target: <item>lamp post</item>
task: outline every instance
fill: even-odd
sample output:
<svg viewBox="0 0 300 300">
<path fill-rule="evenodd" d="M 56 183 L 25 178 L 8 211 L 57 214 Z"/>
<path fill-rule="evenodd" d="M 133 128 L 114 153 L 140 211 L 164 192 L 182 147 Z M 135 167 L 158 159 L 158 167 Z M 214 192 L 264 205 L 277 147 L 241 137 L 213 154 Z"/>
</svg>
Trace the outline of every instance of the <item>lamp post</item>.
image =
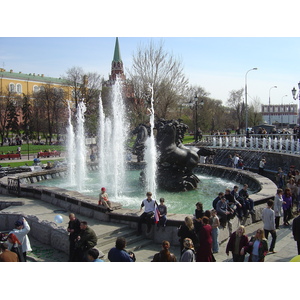
<svg viewBox="0 0 300 300">
<path fill-rule="evenodd" d="M 300 111 L 299 113 L 300 105 L 300 81 L 298 84 L 298 94 L 297 96 L 297 92 L 294 86 L 292 90 L 293 99 L 296 100 L 297 100 L 297 98 L 299 99 L 298 116 L 298 138 L 300 138 L 299 134 L 300 132 Z"/>
<path fill-rule="evenodd" d="M 269 125 L 271 125 L 271 118 L 270 105 L 271 101 L 270 100 L 270 93 L 271 89 L 276 88 L 278 87 L 276 86 L 274 86 L 270 88 L 269 91 Z"/>
<path fill-rule="evenodd" d="M 198 136 L 197 132 L 198 126 L 198 102 L 202 107 L 204 103 L 203 99 L 200 99 L 200 102 L 198 96 L 197 97 L 197 93 L 194 98 L 193 103 L 191 100 L 190 104 L 192 102 L 195 106 L 195 127 L 194 134 L 195 142 L 199 141 L 198 140 Z"/>
<path fill-rule="evenodd" d="M 28 162 L 29 160 L 29 126 L 27 126 L 27 143 L 28 157 Z"/>
<path fill-rule="evenodd" d="M 281 129 L 283 129 L 283 116 L 284 112 L 283 99 L 285 97 L 287 97 L 287 95 L 283 95 L 285 96 L 282 96 L 281 103 Z"/>
<path fill-rule="evenodd" d="M 252 71 L 253 70 L 257 70 L 257 68 L 251 68 L 253 69 L 248 70 L 245 75 L 245 103 L 246 107 L 245 110 L 246 114 L 245 119 L 245 123 L 246 129 L 245 133 L 247 133 L 248 125 L 248 112 L 247 97 L 247 76 L 248 72 Z"/>
</svg>

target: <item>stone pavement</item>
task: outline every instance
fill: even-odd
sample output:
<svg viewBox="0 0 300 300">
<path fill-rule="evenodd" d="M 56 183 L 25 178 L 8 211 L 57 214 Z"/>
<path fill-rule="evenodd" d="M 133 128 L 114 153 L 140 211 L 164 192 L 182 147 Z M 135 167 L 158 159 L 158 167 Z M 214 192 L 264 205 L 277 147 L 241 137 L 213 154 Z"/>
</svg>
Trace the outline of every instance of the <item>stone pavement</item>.
<svg viewBox="0 0 300 300">
<path fill-rule="evenodd" d="M 137 262 L 150 262 L 154 254 L 160 251 L 161 245 L 140 236 L 138 241 L 133 235 L 135 231 L 128 229 L 126 225 L 115 223 L 106 223 L 84 217 L 77 214 L 77 217 L 82 220 L 86 220 L 90 226 L 94 229 L 98 237 L 98 243 L 97 248 L 106 254 L 110 248 L 114 246 L 114 243 L 117 236 L 126 236 L 126 239 L 132 240 L 126 249 L 135 251 Z M 45 220 L 53 222 L 56 214 L 63 215 L 63 223 L 58 225 L 67 228 L 68 218 L 68 212 L 61 211 L 62 209 L 40 200 L 23 198 L 14 198 L 18 201 L 24 201 L 24 205 L 20 206 L 10 206 L 2 211 L 7 212 L 18 213 L 28 215 L 35 215 L 41 220 Z M 293 238 L 291 227 L 285 227 L 281 225 L 279 230 L 277 230 L 277 240 L 275 248 L 276 253 L 267 255 L 265 262 L 288 262 L 292 258 L 297 255 L 297 248 L 296 243 Z M 33 250 L 29 255 L 29 261 L 52 262 L 66 262 L 68 259 L 68 255 L 61 251 L 56 250 L 47 245 L 41 243 L 32 237 L 30 237 Z M 216 262 L 232 262 L 231 255 L 227 256 L 225 252 L 227 240 L 220 245 L 220 252 L 215 254 Z M 262 228 L 262 222 L 257 222 L 246 227 L 246 233 L 249 237 L 253 235 L 258 228 Z M 179 261 L 180 251 L 179 246 L 171 246 L 171 250 L 176 256 Z M 13 200 L 13 197 L 0 195 L 0 201 Z M 104 260 L 107 261 L 107 255 L 105 255 Z M 271 241 L 271 236 L 269 236 L 269 244 Z"/>
</svg>

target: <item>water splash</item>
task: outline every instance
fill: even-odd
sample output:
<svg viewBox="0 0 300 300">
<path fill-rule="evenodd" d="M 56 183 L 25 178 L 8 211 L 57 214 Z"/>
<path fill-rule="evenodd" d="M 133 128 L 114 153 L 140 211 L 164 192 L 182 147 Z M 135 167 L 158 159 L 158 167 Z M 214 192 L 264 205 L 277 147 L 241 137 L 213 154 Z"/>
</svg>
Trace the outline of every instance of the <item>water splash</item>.
<svg viewBox="0 0 300 300">
<path fill-rule="evenodd" d="M 99 99 L 99 117 L 98 140 L 99 171 L 100 185 L 103 186 L 109 186 L 110 193 L 115 199 L 121 195 L 125 185 L 126 153 L 126 145 L 128 134 L 128 123 L 126 113 L 126 107 L 122 95 L 122 82 L 118 77 L 112 88 L 112 112 L 109 118 L 105 116 L 103 109 L 101 96 Z"/>
<path fill-rule="evenodd" d="M 155 198 L 156 200 L 156 195 L 157 185 L 156 181 L 157 165 L 157 159 L 158 155 L 157 150 L 156 143 L 154 135 L 154 121 L 155 123 L 154 116 L 154 105 L 153 92 L 153 88 L 154 87 L 150 86 L 151 92 L 151 99 L 150 120 L 150 125 L 151 129 L 150 133 L 150 137 L 147 138 L 145 145 L 145 155 L 146 167 L 145 171 L 146 179 L 146 190 L 152 192 L 154 200 Z"/>
<path fill-rule="evenodd" d="M 67 154 L 68 174 L 68 181 L 71 186 L 75 185 L 75 138 L 74 129 L 72 123 L 72 115 L 69 101 L 68 104 L 68 110 L 69 114 L 67 132 L 67 150 L 68 156 Z"/>
</svg>

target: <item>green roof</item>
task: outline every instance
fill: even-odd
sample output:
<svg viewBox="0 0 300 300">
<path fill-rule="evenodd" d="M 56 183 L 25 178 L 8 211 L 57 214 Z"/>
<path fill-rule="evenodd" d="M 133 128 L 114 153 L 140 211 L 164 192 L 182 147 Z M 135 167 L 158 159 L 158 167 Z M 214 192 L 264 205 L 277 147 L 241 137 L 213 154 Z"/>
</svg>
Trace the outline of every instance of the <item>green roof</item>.
<svg viewBox="0 0 300 300">
<path fill-rule="evenodd" d="M 3 77 L 15 79 L 26 80 L 35 81 L 39 81 L 43 82 L 61 84 L 65 84 L 66 82 L 64 79 L 60 78 L 48 77 L 41 75 L 37 75 L 34 73 L 24 74 L 26 73 L 17 73 L 4 71 L 0 71 L 0 76 Z"/>
<path fill-rule="evenodd" d="M 121 56 L 119 46 L 118 38 L 116 38 L 115 48 L 114 53 L 113 61 L 116 62 L 121 62 L 122 60 L 121 61 Z"/>
</svg>

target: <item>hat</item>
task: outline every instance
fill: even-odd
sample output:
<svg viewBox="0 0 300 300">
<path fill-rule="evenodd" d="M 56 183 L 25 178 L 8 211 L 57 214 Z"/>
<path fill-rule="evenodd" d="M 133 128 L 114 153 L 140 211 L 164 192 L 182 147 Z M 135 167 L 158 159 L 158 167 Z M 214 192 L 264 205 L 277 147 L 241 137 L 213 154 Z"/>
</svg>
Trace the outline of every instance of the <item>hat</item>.
<svg viewBox="0 0 300 300">
<path fill-rule="evenodd" d="M 106 189 L 107 188 L 103 187 L 102 186 L 101 191 L 106 191 Z"/>
<path fill-rule="evenodd" d="M 18 227 L 23 225 L 23 221 L 18 220 L 15 222 L 15 226 Z"/>
</svg>

